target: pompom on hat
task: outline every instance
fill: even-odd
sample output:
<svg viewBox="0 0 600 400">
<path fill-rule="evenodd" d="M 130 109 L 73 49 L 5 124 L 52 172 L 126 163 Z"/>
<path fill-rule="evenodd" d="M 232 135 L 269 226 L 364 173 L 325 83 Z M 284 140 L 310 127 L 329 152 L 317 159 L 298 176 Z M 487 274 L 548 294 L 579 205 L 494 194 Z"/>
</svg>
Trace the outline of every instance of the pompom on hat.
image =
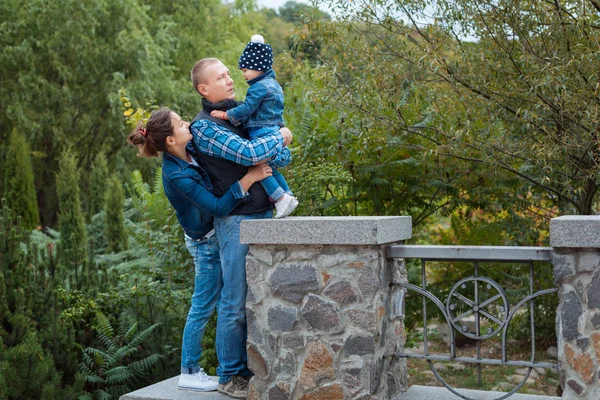
<svg viewBox="0 0 600 400">
<path fill-rule="evenodd" d="M 264 43 L 264 37 L 260 35 L 253 35 L 250 40 L 239 59 L 238 66 L 239 70 L 244 68 L 259 71 L 267 71 L 272 68 L 273 62 L 273 52 L 270 45 Z"/>
</svg>

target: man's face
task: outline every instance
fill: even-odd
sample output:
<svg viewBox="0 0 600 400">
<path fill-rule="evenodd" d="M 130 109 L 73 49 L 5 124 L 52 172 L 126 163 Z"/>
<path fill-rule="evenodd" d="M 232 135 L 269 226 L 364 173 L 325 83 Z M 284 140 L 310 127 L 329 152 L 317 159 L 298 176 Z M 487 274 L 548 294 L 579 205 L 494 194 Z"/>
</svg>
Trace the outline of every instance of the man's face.
<svg viewBox="0 0 600 400">
<path fill-rule="evenodd" d="M 217 62 L 217 63 L 207 66 L 204 72 L 204 83 L 199 85 L 199 90 L 203 97 L 210 102 L 215 103 L 226 100 L 230 100 L 234 99 L 235 95 L 233 87 L 233 81 L 230 76 L 228 68 L 221 62 Z"/>
</svg>

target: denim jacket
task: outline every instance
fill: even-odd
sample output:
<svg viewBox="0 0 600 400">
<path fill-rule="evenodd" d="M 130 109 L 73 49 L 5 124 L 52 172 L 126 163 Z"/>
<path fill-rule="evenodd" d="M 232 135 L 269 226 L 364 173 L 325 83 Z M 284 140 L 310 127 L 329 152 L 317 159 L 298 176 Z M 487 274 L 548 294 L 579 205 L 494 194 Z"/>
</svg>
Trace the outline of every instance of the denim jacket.
<svg viewBox="0 0 600 400">
<path fill-rule="evenodd" d="M 195 166 L 164 151 L 162 165 L 162 181 L 165 194 L 176 212 L 177 217 L 185 233 L 193 239 L 200 239 L 213 229 L 213 216 L 226 216 L 243 200 L 247 198 L 239 181 L 232 184 L 227 192 L 219 199 L 212 194 L 213 187 L 207 174 L 200 166 Z M 193 145 L 189 144 L 187 151 L 196 158 L 197 154 Z"/>
<path fill-rule="evenodd" d="M 227 115 L 232 124 L 237 126 L 243 122 L 246 128 L 250 128 L 276 126 L 284 127 L 284 121 L 282 116 L 284 108 L 284 98 L 282 89 L 275 79 L 275 73 L 272 69 L 247 82 L 250 86 L 247 92 L 245 101 L 236 107 L 228 110 Z"/>
</svg>

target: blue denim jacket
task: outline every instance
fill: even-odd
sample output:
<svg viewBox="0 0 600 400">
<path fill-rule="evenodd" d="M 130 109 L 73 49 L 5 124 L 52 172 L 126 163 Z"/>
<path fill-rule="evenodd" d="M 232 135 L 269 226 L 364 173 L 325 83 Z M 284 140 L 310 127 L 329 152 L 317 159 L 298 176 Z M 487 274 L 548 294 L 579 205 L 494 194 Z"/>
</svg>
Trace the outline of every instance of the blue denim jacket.
<svg viewBox="0 0 600 400">
<path fill-rule="evenodd" d="M 282 89 L 275 79 L 275 73 L 272 69 L 247 82 L 250 86 L 247 92 L 245 101 L 239 105 L 227 111 L 227 116 L 233 125 L 238 125 L 243 122 L 246 128 L 277 126 L 283 127 L 284 123 L 282 115 L 284 110 L 284 98 Z"/>
<path fill-rule="evenodd" d="M 162 165 L 162 179 L 164 191 L 169 201 L 176 211 L 177 217 L 185 233 L 193 239 L 200 239 L 213 229 L 213 216 L 226 216 L 243 200 L 247 198 L 239 181 L 235 182 L 223 196 L 218 198 L 212 194 L 213 186 L 207 174 L 201 167 L 190 164 L 164 151 Z M 195 148 L 190 144 L 187 151 L 196 158 Z"/>
</svg>

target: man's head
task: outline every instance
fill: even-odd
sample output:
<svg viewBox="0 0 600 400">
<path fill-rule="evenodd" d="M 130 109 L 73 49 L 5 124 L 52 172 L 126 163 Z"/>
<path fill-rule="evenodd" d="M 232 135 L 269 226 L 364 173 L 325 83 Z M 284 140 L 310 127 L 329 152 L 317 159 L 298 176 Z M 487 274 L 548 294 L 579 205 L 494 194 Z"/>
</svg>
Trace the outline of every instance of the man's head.
<svg viewBox="0 0 600 400">
<path fill-rule="evenodd" d="M 219 60 L 215 58 L 206 58 L 198 61 L 192 69 L 191 74 L 192 83 L 196 91 L 209 102 L 216 103 L 221 101 L 234 99 L 235 95 L 233 88 L 233 81 L 230 76 L 228 68 Z"/>
</svg>

